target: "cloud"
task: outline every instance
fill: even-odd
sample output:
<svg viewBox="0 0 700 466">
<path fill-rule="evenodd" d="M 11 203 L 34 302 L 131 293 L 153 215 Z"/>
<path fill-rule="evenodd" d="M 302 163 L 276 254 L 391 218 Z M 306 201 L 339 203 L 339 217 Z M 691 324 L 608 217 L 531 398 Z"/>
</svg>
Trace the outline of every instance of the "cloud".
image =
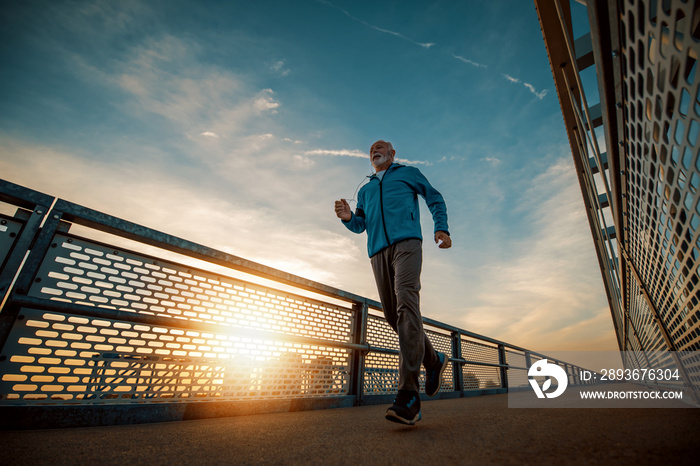
<svg viewBox="0 0 700 466">
<path fill-rule="evenodd" d="M 500 166 L 502 162 L 500 159 L 493 157 L 488 157 L 480 159 L 481 160 L 488 163 L 494 167 Z"/>
<path fill-rule="evenodd" d="M 317 149 L 305 151 L 305 156 L 323 156 L 364 158 L 369 159 L 369 155 L 359 150 L 351 150 L 343 149 L 339 150 Z M 399 163 L 410 165 L 424 165 L 428 166 L 432 164 L 428 161 L 419 161 L 400 158 L 396 157 L 395 161 Z"/>
<path fill-rule="evenodd" d="M 429 49 L 435 45 L 434 43 L 424 42 L 419 42 L 404 35 L 403 34 L 374 25 L 354 16 L 346 10 L 332 3 L 325 0 L 316 0 L 320 3 L 335 8 L 351 19 L 362 24 L 367 27 L 380 32 L 392 35 L 412 43 L 423 48 Z"/>
<path fill-rule="evenodd" d="M 548 94 L 548 90 L 544 90 L 538 93 L 534 86 L 529 83 L 525 82 L 521 82 L 521 80 L 517 78 L 511 76 L 507 74 L 503 74 L 503 77 L 508 81 L 512 83 L 519 84 L 521 83 L 525 87 L 533 94 L 539 99 L 541 100 Z"/>
<path fill-rule="evenodd" d="M 399 163 L 411 165 L 421 165 L 428 166 L 432 165 L 432 163 L 428 161 L 421 161 L 411 160 L 399 158 L 395 158 L 395 161 Z"/>
<path fill-rule="evenodd" d="M 466 161 L 468 157 L 462 156 L 453 155 L 449 156 L 445 156 L 441 157 L 438 161 L 438 163 L 442 163 L 450 161 Z"/>
<path fill-rule="evenodd" d="M 458 60 L 471 65 L 478 68 L 488 68 L 487 66 L 463 57 L 458 55 L 452 54 L 453 57 Z"/>
<path fill-rule="evenodd" d="M 354 16 L 346 10 L 326 0 L 316 0 L 321 4 L 329 6 L 338 10 L 351 19 L 362 24 L 367 27 L 377 31 L 395 36 L 426 49 L 430 49 L 437 44 L 430 42 L 419 42 L 404 35 L 398 32 L 379 27 Z M 488 68 L 488 66 L 452 53 L 452 57 L 462 62 L 478 68 Z M 541 101 L 548 93 L 548 89 L 538 92 L 533 85 L 525 82 L 523 85 Z M 519 79 L 506 74 L 502 74 L 506 79 L 512 83 L 522 83 Z"/>
<path fill-rule="evenodd" d="M 256 172 L 255 176 L 238 178 L 248 196 L 256 196 L 255 190 L 248 187 L 255 184 L 282 185 L 287 190 L 286 197 L 276 199 L 277 205 L 270 209 L 262 202 L 249 203 L 246 197 L 236 195 L 218 182 L 216 174 L 207 171 L 205 184 L 194 172 L 190 178 L 162 169 L 154 157 L 145 156 L 137 160 L 109 159 L 100 161 L 48 147 L 0 136 L 0 174 L 12 182 L 164 232 L 311 279 L 344 288 L 346 277 L 354 274 L 328 265 L 342 263 L 355 268 L 362 258 L 363 245 L 359 236 L 347 235 L 332 214 L 331 200 L 322 199 L 320 205 L 327 205 L 327 221 L 319 220 L 319 205 L 310 193 L 303 192 L 303 196 L 312 207 L 303 207 L 292 190 L 302 191 L 301 186 L 289 173 L 276 175 L 272 183 L 265 172 Z M 326 192 L 334 181 L 327 177 L 328 183 L 315 183 L 308 189 Z M 285 208 L 293 207 L 293 215 L 285 216 Z M 271 141 L 265 134 L 258 139 Z"/>
<path fill-rule="evenodd" d="M 308 182 L 313 160 L 296 156 L 303 141 L 299 138 L 277 138 L 275 134 L 294 134 L 295 130 L 279 126 L 273 115 L 283 106 L 272 88 L 251 86 L 252 80 L 204 61 L 197 40 L 182 40 L 167 34 L 156 33 L 116 55 L 106 66 L 90 54 L 71 55 L 70 67 L 79 81 L 98 88 L 115 105 L 109 109 L 120 120 L 134 123 L 104 134 L 96 151 L 92 141 L 65 151 L 0 137 L 0 173 L 10 181 L 258 262 L 282 268 L 305 277 L 347 289 L 351 276 L 358 283 L 369 281 L 352 270 L 341 270 L 329 265 L 328 259 L 354 267 L 363 257 L 363 237 L 347 236 L 330 208 L 334 195 L 354 188 L 356 181 L 338 180 L 338 167 L 314 167 L 314 183 Z M 371 291 L 362 285 L 354 287 L 357 292 Z M 139 127 L 134 137 L 129 127 Z"/>
<path fill-rule="evenodd" d="M 305 155 L 310 156 L 345 156 L 361 158 L 369 158 L 369 155 L 359 150 L 349 150 L 343 149 L 339 150 L 317 149 L 305 151 Z"/>
<path fill-rule="evenodd" d="M 296 154 L 293 158 L 294 163 L 302 168 L 306 169 L 311 168 L 314 164 L 315 166 L 315 161 L 311 158 Z"/>
<path fill-rule="evenodd" d="M 289 75 L 291 71 L 290 70 L 290 69 L 285 67 L 285 62 L 284 60 L 280 60 L 273 63 L 270 67 L 270 69 L 275 73 L 283 77 L 285 77 Z"/>
<path fill-rule="evenodd" d="M 280 103 L 274 100 L 272 96 L 273 96 L 274 92 L 272 89 L 265 89 L 260 92 L 260 96 L 254 101 L 255 108 L 261 112 L 268 111 L 272 113 L 276 113 L 278 111 L 276 110 L 280 105 Z"/>
<path fill-rule="evenodd" d="M 160 34 L 146 39 L 112 60 L 109 67 L 103 66 L 85 56 L 71 55 L 72 66 L 77 78 L 93 85 L 100 83 L 107 95 L 119 95 L 113 99 L 117 110 L 127 113 L 131 118 L 141 119 L 145 125 L 153 126 L 158 120 L 153 120 L 154 114 L 180 130 L 180 134 L 193 134 L 213 133 L 223 138 L 243 133 L 263 123 L 265 118 L 276 114 L 282 105 L 271 88 L 253 89 L 243 79 L 232 72 L 219 67 L 204 65 L 199 55 L 200 47 L 196 42 L 186 42 L 168 34 Z"/>
<path fill-rule="evenodd" d="M 414 43 L 414 44 L 427 49 L 434 46 L 434 43 L 421 43 L 407 37 L 400 33 L 375 26 L 362 21 L 365 24 L 369 27 L 378 31 L 392 35 L 408 41 Z"/>
<path fill-rule="evenodd" d="M 495 250 L 490 263 L 486 263 L 475 273 L 480 276 L 479 287 L 472 290 L 474 306 L 463 309 L 462 325 L 504 341 L 542 351 L 552 348 L 569 349 L 580 349 L 583 342 L 597 340 L 610 330 L 609 311 L 605 294 L 600 284 L 600 276 L 580 191 L 570 159 L 562 158 L 533 179 L 529 187 L 521 195 L 513 214 L 525 215 L 525 221 L 519 228 L 521 239 L 511 243 L 507 254 Z"/>
<path fill-rule="evenodd" d="M 542 99 L 548 94 L 548 90 L 544 90 L 540 92 L 537 92 L 533 85 L 532 85 L 528 83 L 523 83 L 524 86 L 528 88 L 531 92 L 541 100 Z"/>
</svg>

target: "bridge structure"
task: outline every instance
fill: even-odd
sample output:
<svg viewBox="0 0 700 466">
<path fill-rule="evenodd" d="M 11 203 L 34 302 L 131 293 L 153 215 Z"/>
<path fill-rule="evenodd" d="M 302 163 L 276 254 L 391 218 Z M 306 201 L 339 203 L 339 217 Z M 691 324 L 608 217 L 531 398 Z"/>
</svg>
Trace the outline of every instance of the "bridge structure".
<svg viewBox="0 0 700 466">
<path fill-rule="evenodd" d="M 143 438 L 159 439 L 167 425 L 147 423 L 183 420 L 207 423 L 202 429 L 215 429 L 225 416 L 230 430 L 245 440 L 246 414 L 258 413 L 256 425 L 288 427 L 287 436 L 320 448 L 349 429 L 308 432 L 310 411 L 333 407 L 336 421 L 374 431 L 361 417 L 392 401 L 398 379 L 398 340 L 382 316 L 379 302 L 266 266 L 5 181 L 0 181 L 0 408 L 0 429 L 9 430 L 0 448 L 20 457 L 57 461 L 51 451 L 22 449 L 22 445 L 57 437 L 85 454 L 91 433 L 124 436 L 124 424 L 145 424 Z M 698 2 L 676 0 L 534 0 L 538 14 L 618 340 L 627 368 L 681 366 L 684 384 L 698 392 L 700 360 L 692 355 L 699 347 L 700 252 L 699 156 L 700 101 L 696 76 L 700 15 Z M 570 386 L 583 386 L 579 366 L 425 317 L 424 324 L 433 345 L 450 356 L 447 379 L 436 396 L 443 404 L 442 424 L 457 429 L 471 419 L 497 425 L 482 427 L 476 441 L 467 444 L 475 459 L 508 461 L 517 447 L 541 453 L 532 460 L 566 458 L 566 448 L 552 447 L 558 439 L 576 449 L 585 462 L 612 459 L 655 462 L 674 452 L 691 462 L 698 423 L 697 411 L 627 410 L 632 425 L 619 425 L 615 410 L 504 410 L 505 393 L 527 385 L 527 368 L 545 357 L 565 370 Z M 239 455 L 246 463 L 264 459 L 286 443 L 277 438 Z M 414 458 L 423 458 L 432 446 L 418 440 Z M 440 446 L 449 438 L 456 456 L 462 443 L 453 436 L 441 436 Z M 87 426 L 108 431 L 62 430 L 35 430 Z M 646 353 L 661 350 L 668 355 L 650 361 Z M 640 451 L 618 451 L 623 440 Z M 585 22 L 571 15 L 585 5 Z M 362 458 L 397 460 L 389 454 Z M 186 431 L 191 423 L 168 423 Z M 406 448 L 406 441 L 393 439 L 394 446 Z M 652 431 L 640 429 L 651 418 Z M 99 457 L 99 445 L 89 451 Z"/>
<path fill-rule="evenodd" d="M 582 0 L 575 3 L 558 0 L 534 0 L 536 6 L 605 287 L 619 347 L 627 368 L 661 368 L 671 365 L 680 367 L 684 378 L 692 386 L 697 401 L 700 382 L 700 310 L 700 208 L 698 192 L 700 185 L 700 99 L 697 72 L 700 47 L 700 6 L 698 2 L 677 0 Z M 584 21 L 571 14 L 578 3 L 586 7 Z M 660 352 L 661 357 L 649 357 L 650 352 Z"/>
</svg>

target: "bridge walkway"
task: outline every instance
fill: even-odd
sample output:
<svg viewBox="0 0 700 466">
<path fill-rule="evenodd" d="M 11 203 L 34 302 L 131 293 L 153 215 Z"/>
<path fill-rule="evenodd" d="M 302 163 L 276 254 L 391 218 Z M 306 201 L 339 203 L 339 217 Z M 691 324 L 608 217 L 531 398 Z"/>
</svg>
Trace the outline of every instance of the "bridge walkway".
<svg viewBox="0 0 700 466">
<path fill-rule="evenodd" d="M 423 402 L 423 419 L 414 428 L 384 421 L 385 405 L 245 416 L 153 424 L 3 432 L 0 444 L 0 463 L 29 465 L 96 464 L 143 465 L 201 464 L 508 464 L 697 464 L 700 428 L 700 409 L 509 409 L 507 395 L 485 396 Z"/>
</svg>

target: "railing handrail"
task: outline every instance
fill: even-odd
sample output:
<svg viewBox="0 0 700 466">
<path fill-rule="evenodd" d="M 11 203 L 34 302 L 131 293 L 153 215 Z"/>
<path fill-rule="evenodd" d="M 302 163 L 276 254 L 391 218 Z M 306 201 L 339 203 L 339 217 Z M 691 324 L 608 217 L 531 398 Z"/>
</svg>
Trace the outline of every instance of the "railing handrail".
<svg viewBox="0 0 700 466">
<path fill-rule="evenodd" d="M 29 209 L 33 210 L 35 206 L 39 205 L 47 208 L 51 205 L 55 198 L 35 190 L 18 185 L 0 178 L 0 202 L 5 202 Z"/>
<path fill-rule="evenodd" d="M 145 244 L 167 250 L 226 267 L 263 278 L 268 279 L 334 298 L 367 305 L 374 308 L 381 309 L 381 304 L 374 300 L 268 266 L 249 260 L 169 234 L 58 198 L 50 215 L 60 215 L 61 219 L 107 233 L 113 234 Z"/>
</svg>

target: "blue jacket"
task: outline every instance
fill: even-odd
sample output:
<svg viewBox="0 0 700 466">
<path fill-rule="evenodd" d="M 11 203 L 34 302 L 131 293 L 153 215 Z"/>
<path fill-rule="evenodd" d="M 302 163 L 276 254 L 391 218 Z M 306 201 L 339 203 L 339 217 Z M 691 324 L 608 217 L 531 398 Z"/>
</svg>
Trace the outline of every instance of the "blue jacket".
<svg viewBox="0 0 700 466">
<path fill-rule="evenodd" d="M 376 175 L 372 175 L 369 182 L 359 191 L 356 210 L 349 221 L 343 223 L 350 230 L 359 234 L 367 229 L 368 239 L 367 248 L 370 257 L 391 245 L 403 240 L 415 238 L 422 240 L 418 199 L 418 195 L 424 198 L 432 215 L 436 231 L 448 232 L 446 204 L 440 193 L 432 187 L 426 178 L 417 168 L 394 163 L 386 171 L 381 181 Z"/>
</svg>

